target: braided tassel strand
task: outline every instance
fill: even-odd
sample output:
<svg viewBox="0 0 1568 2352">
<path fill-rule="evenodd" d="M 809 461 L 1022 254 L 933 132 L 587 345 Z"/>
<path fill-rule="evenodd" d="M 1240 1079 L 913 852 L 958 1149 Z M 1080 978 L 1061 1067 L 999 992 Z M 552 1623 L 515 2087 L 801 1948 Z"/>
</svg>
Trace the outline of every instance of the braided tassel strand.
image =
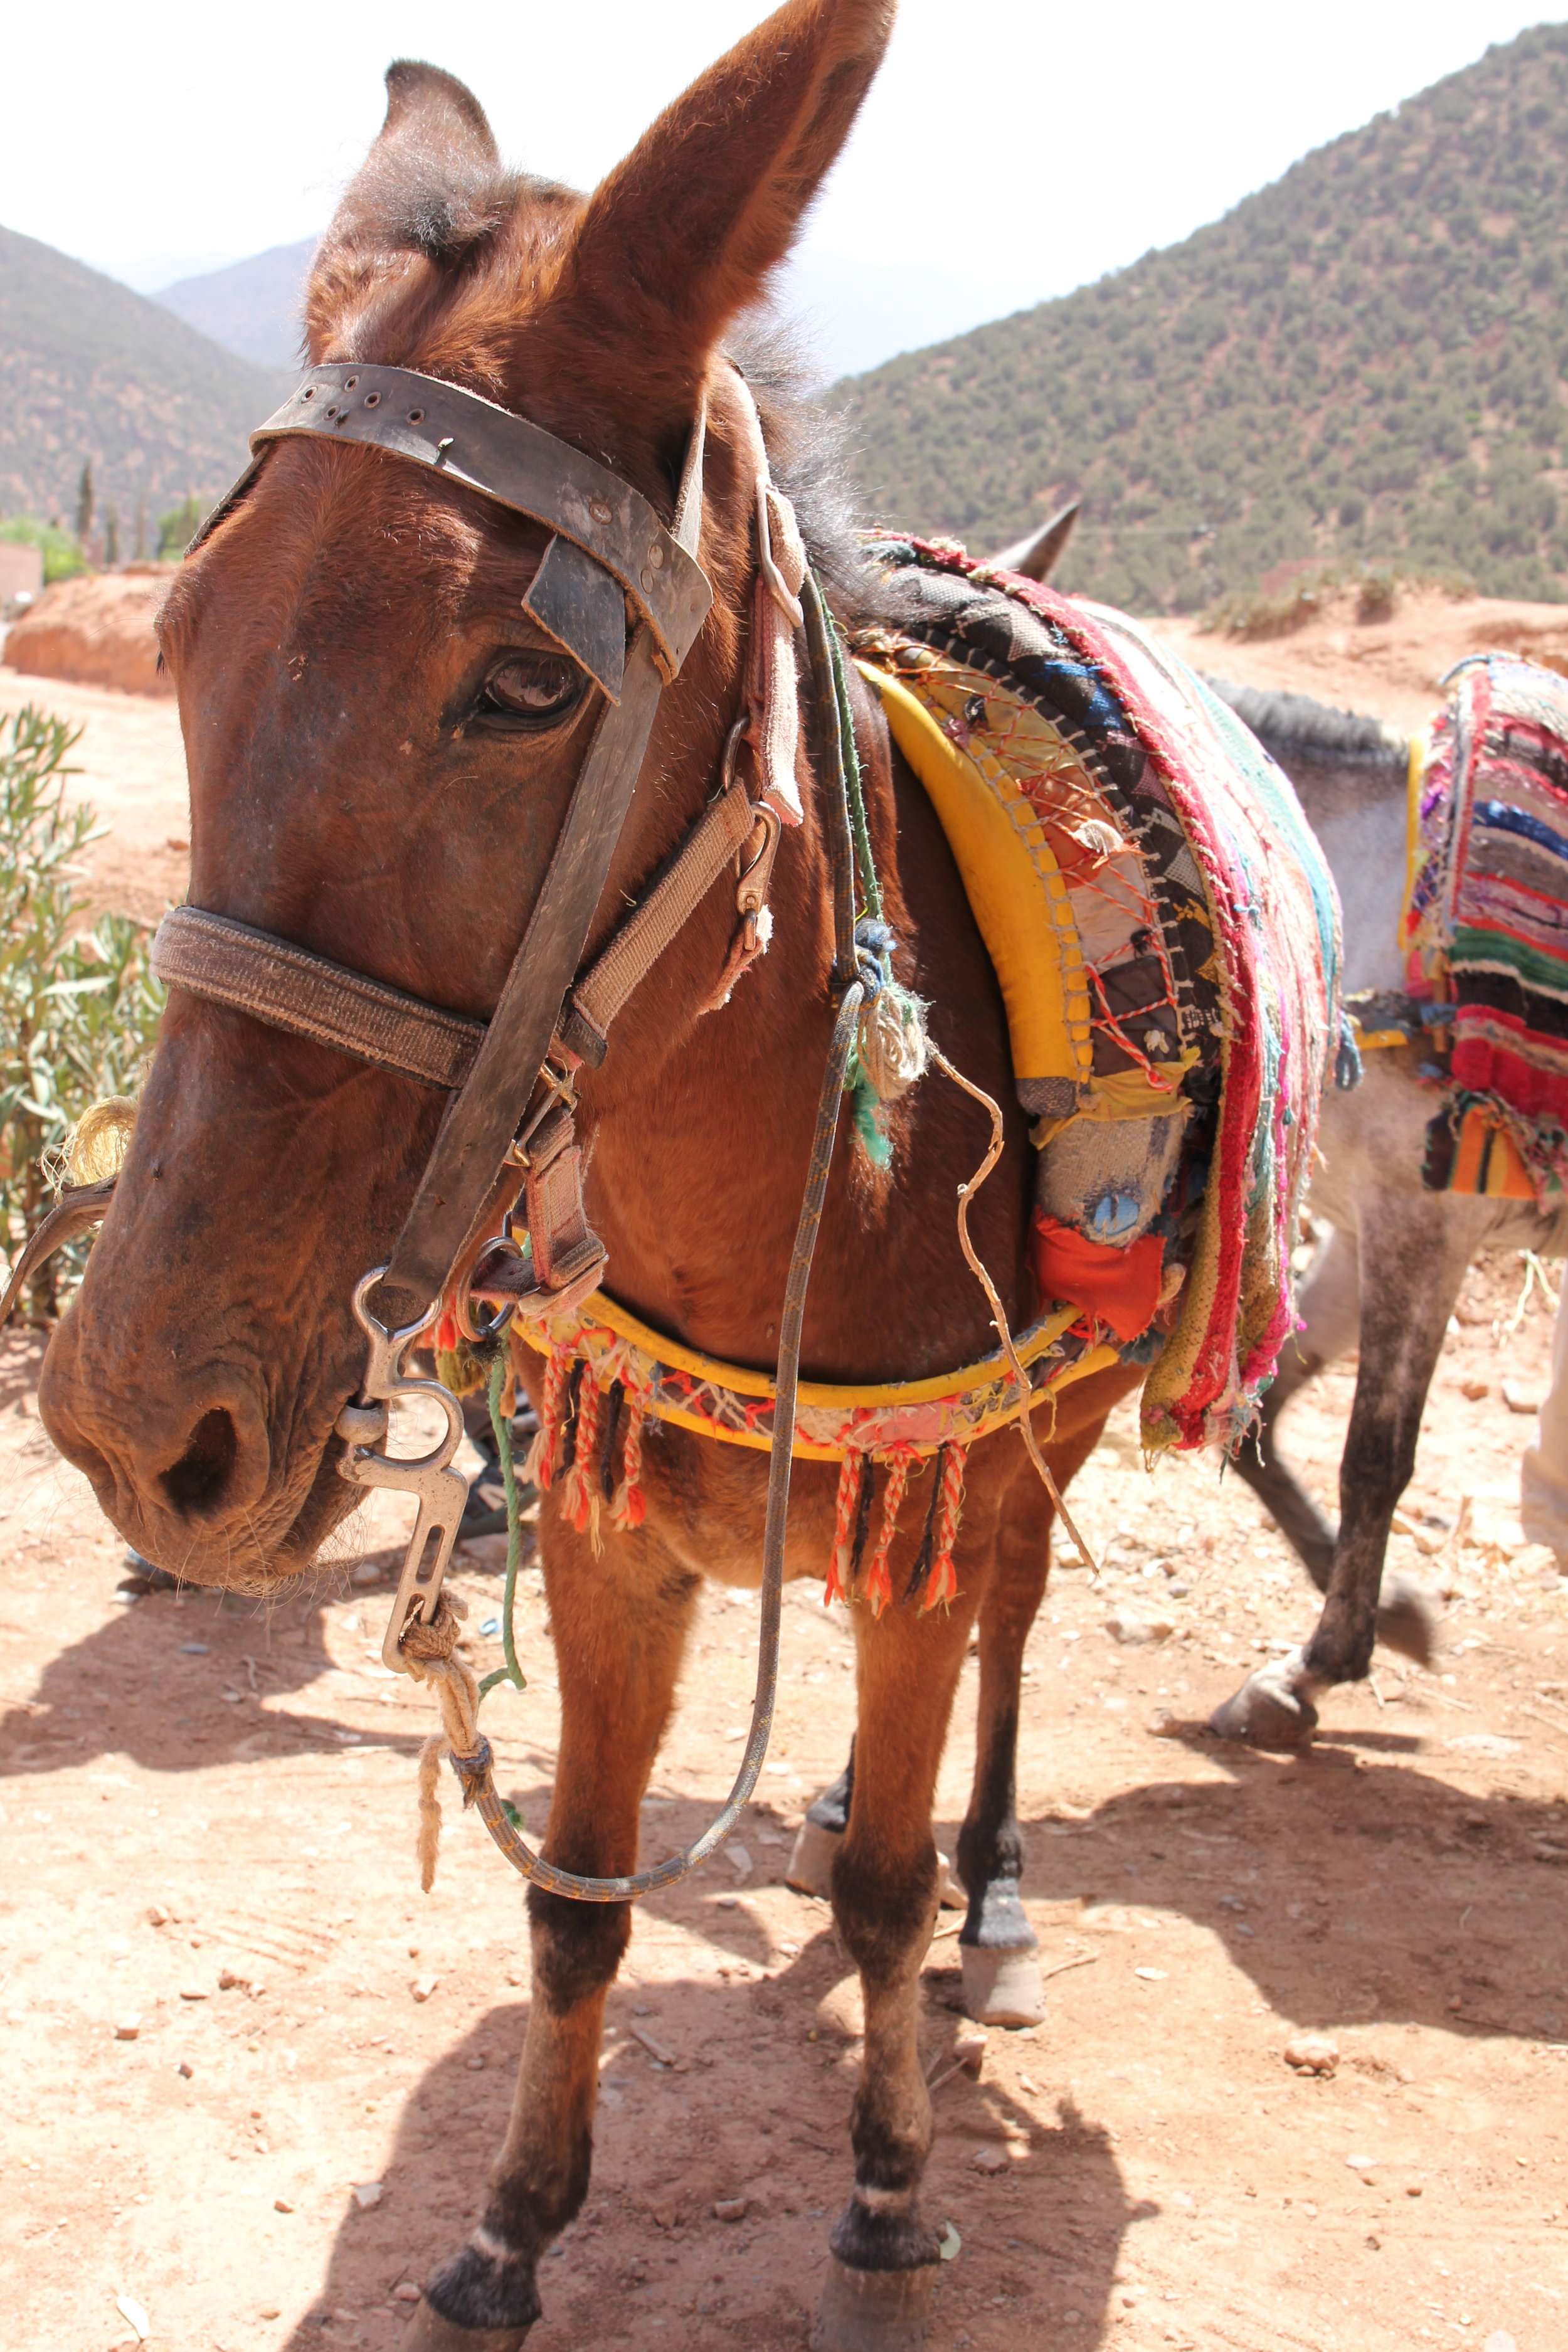
<svg viewBox="0 0 1568 2352">
<path fill-rule="evenodd" d="M 867 1574 L 866 1589 L 874 1619 L 891 1602 L 889 1559 L 912 1463 L 919 1458 L 913 1447 L 904 1446 L 892 1454 L 889 1462 L 881 1524 L 878 1540 Z"/>
<path fill-rule="evenodd" d="M 602 1500 L 598 1478 L 600 1423 L 604 1399 L 594 1367 L 584 1362 L 578 1394 L 573 1463 L 563 1481 L 563 1515 L 577 1531 L 588 1533 L 595 1556 L 603 1553 L 603 1540 L 600 1525 Z"/>
<path fill-rule="evenodd" d="M 568 1342 L 552 1347 L 548 1353 L 538 1428 L 521 1473 L 521 1483 L 531 1484 L 542 1492 L 552 1486 L 558 1463 L 565 1413 L 567 1386 L 574 1354 Z"/>
<path fill-rule="evenodd" d="M 834 1534 L 824 1595 L 824 1605 L 847 1601 L 855 1571 L 856 1528 L 858 1517 L 862 1486 L 868 1466 L 864 1454 L 847 1450 L 842 1462 L 837 1490 Z"/>
<path fill-rule="evenodd" d="M 937 1467 L 938 1487 L 932 1502 L 935 1515 L 931 1538 L 932 1559 L 919 1607 L 922 1614 L 939 1604 L 946 1608 L 958 1594 L 952 1551 L 961 1520 L 967 1447 L 951 1443 L 942 1448 Z"/>
</svg>

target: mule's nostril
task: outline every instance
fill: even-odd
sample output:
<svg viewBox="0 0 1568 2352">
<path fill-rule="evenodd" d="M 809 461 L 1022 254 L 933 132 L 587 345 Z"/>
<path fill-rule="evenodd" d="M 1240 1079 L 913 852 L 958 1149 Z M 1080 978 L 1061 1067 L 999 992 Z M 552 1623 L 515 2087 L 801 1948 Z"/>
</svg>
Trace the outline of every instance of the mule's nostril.
<svg viewBox="0 0 1568 2352">
<path fill-rule="evenodd" d="M 171 1504 L 177 1509 L 196 1509 L 218 1500 L 230 1479 L 238 1454 L 238 1437 L 230 1413 L 221 1406 L 206 1412 L 194 1428 L 185 1454 L 172 1468 L 163 1474 L 161 1482 Z"/>
</svg>

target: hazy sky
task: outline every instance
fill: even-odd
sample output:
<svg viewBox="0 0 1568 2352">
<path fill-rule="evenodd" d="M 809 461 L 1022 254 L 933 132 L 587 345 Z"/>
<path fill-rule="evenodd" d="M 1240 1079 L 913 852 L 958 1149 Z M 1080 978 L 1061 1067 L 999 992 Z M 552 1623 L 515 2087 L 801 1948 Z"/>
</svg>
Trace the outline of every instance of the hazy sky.
<svg viewBox="0 0 1568 2352">
<path fill-rule="evenodd" d="M 1260 6 L 1258 0 L 1103 0 L 1094 8 L 1047 0 L 904 0 L 889 60 L 809 230 L 813 244 L 868 258 L 914 262 L 989 282 L 1016 303 L 1057 292 L 1187 234 L 1318 146 L 1543 18 L 1542 10 L 1497 0 L 1322 0 L 1309 7 Z M 485 0 L 437 11 L 403 0 L 269 16 L 201 0 L 163 0 L 152 9 L 84 1 L 7 14 L 4 73 L 9 95 L 0 151 L 0 222 L 106 267 L 167 257 L 167 275 L 306 236 L 321 226 L 381 119 L 381 71 L 399 53 L 430 58 L 471 83 L 511 160 L 580 185 L 593 183 L 632 142 L 664 101 L 765 12 L 751 0 L 585 0 L 585 5 Z"/>
</svg>

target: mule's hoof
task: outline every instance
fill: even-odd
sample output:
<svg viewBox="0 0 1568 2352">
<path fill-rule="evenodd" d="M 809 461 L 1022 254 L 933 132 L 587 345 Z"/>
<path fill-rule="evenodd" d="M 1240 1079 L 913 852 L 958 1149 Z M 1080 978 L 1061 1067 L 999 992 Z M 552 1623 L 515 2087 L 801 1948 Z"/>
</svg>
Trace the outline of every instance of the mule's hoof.
<svg viewBox="0 0 1568 2352">
<path fill-rule="evenodd" d="M 798 1831 L 786 1874 L 786 1885 L 805 1895 L 830 1899 L 832 1863 L 842 1843 L 843 1832 L 832 1831 L 806 1817 Z"/>
<path fill-rule="evenodd" d="M 932 2291 L 940 2264 L 930 2263 L 909 2269 L 869 2271 L 850 2268 L 830 2253 L 820 2305 L 809 2341 L 812 2352 L 921 2352 L 927 2341 Z"/>
<path fill-rule="evenodd" d="M 422 2299 L 399 2343 L 398 2352 L 521 2352 L 531 2327 L 474 2330 L 456 2326 L 441 2316 Z"/>
<path fill-rule="evenodd" d="M 937 1855 L 939 1895 L 939 1906 L 951 1909 L 968 1909 L 968 1898 L 951 1860 L 939 1850 Z"/>
<path fill-rule="evenodd" d="M 1222 1704 L 1211 1716 L 1208 1727 L 1214 1735 L 1270 1751 L 1290 1751 L 1309 1746 L 1319 1718 L 1314 1706 L 1289 1679 L 1293 1661 L 1286 1660 L 1258 1668 L 1232 1697 Z"/>
<path fill-rule="evenodd" d="M 1443 1612 L 1438 1591 L 1420 1579 L 1401 1571 L 1391 1571 L 1384 1576 L 1375 1622 L 1376 1641 L 1426 1668 L 1432 1667 L 1438 1651 L 1438 1631 Z"/>
<path fill-rule="evenodd" d="M 1019 2027 L 1043 2022 L 1047 2011 L 1037 1948 L 994 1948 L 961 1945 L 964 2011 L 975 2021 L 989 2026 Z"/>
</svg>

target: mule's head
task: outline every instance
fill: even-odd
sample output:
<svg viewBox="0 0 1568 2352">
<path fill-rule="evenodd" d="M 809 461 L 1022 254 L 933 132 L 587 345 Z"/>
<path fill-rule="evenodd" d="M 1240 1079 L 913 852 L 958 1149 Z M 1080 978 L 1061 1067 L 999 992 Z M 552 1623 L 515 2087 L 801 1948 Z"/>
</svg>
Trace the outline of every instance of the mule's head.
<svg viewBox="0 0 1568 2352">
<path fill-rule="evenodd" d="M 492 1009 L 539 889 L 599 707 L 599 691 L 521 605 L 548 538 L 543 529 L 379 449 L 286 440 L 180 575 L 162 616 L 163 649 L 177 686 L 192 791 L 192 899 L 460 1013 Z M 393 67 L 385 126 L 319 252 L 306 301 L 310 358 L 398 364 L 484 394 L 610 466 L 668 518 L 693 419 L 707 386 L 710 425 L 701 560 L 717 593 L 707 626 L 662 706 L 599 925 L 702 805 L 737 698 L 752 488 L 718 344 L 733 317 L 758 299 L 844 137 L 886 42 L 894 0 L 792 0 L 685 94 L 591 198 L 503 172 L 483 112 L 463 87 L 426 66 Z M 201 1580 L 262 1585 L 303 1567 L 355 1496 L 337 1474 L 336 1415 L 359 1387 L 364 1346 L 348 1305 L 358 1278 L 386 1257 L 433 1143 L 445 1095 L 177 991 L 172 995 L 128 1159 L 79 1297 L 50 1347 L 40 1395 L 45 1424 L 126 1537 L 155 1561 Z"/>
</svg>

